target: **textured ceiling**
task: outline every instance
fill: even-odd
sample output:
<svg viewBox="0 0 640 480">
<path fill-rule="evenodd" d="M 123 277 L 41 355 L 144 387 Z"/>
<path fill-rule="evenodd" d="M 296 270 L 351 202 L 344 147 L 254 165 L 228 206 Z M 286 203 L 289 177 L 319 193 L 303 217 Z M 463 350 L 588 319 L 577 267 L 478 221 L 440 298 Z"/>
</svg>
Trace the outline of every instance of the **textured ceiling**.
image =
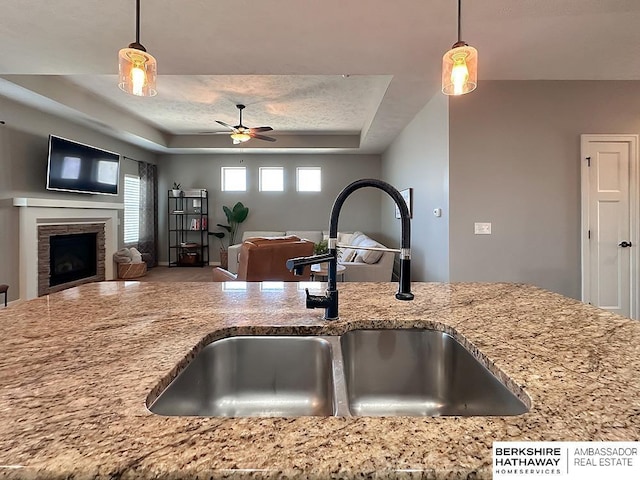
<svg viewBox="0 0 640 480">
<path fill-rule="evenodd" d="M 54 2 L 0 0 L 0 76 L 0 94 L 93 125 L 103 125 L 110 134 L 158 151 L 236 151 L 225 136 L 199 134 L 221 130 L 214 120 L 237 124 L 236 103 L 245 103 L 244 123 L 249 126 L 271 125 L 276 143 L 249 141 L 242 150 L 382 152 L 439 88 L 441 56 L 456 40 L 456 0 L 275 0 L 241 3 L 225 0 L 142 0 L 141 41 L 159 62 L 158 97 L 134 99 L 116 89 L 117 51 L 135 39 L 135 0 L 58 0 Z M 479 89 L 483 80 L 505 79 L 592 80 L 640 80 L 640 0 L 462 0 L 462 38 L 480 51 Z"/>
</svg>

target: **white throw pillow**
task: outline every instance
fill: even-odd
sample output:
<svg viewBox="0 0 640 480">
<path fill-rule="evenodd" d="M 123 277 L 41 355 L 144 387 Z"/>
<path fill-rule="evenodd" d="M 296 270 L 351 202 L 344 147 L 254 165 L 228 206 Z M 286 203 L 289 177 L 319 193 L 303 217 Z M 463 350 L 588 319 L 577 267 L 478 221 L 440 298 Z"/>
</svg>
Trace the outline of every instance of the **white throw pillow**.
<svg viewBox="0 0 640 480">
<path fill-rule="evenodd" d="M 356 231 L 352 234 L 345 234 L 339 235 L 339 242 L 337 243 L 344 245 L 357 246 L 361 240 L 368 237 L 361 232 Z M 352 262 L 356 261 L 357 250 L 353 248 L 344 248 L 339 250 L 343 253 L 339 254 L 338 263 L 345 263 Z"/>
<path fill-rule="evenodd" d="M 360 242 L 368 238 L 364 233 L 357 231 L 355 232 L 354 232 L 349 241 L 348 244 L 353 246 L 357 246 L 361 243 Z"/>
<path fill-rule="evenodd" d="M 354 261 L 359 262 L 363 262 L 369 264 L 374 264 L 378 262 L 384 253 L 383 251 L 367 250 L 357 250 L 357 254 Z M 383 246 L 370 238 L 366 238 L 359 242 L 358 246 L 365 247 L 369 247 L 384 248 Z"/>
</svg>

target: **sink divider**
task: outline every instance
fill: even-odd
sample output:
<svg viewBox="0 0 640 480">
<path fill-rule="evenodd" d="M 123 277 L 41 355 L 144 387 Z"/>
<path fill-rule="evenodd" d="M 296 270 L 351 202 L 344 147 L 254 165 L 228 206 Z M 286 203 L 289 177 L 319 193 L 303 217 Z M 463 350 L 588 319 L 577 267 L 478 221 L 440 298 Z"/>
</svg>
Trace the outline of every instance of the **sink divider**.
<svg viewBox="0 0 640 480">
<path fill-rule="evenodd" d="M 320 337 L 330 343 L 331 348 L 334 390 L 334 416 L 341 416 L 348 417 L 352 416 L 348 406 L 349 405 L 346 386 L 346 382 L 344 370 L 344 362 L 342 353 L 342 349 L 340 341 L 340 336 L 322 336 Z"/>
</svg>

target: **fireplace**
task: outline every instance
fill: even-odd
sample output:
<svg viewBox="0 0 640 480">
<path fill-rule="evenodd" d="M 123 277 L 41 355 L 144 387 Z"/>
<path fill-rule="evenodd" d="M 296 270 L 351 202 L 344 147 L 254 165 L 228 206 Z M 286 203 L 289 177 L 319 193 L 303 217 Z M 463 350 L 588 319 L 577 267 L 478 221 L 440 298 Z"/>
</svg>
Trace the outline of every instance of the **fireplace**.
<svg viewBox="0 0 640 480">
<path fill-rule="evenodd" d="M 86 283 L 105 280 L 105 228 L 104 223 L 71 223 L 62 225 L 44 225 L 38 227 L 38 296 L 49 294 L 74 286 Z"/>
<path fill-rule="evenodd" d="M 114 280 L 116 276 L 115 263 L 111 260 L 118 247 L 118 217 L 122 214 L 124 207 L 123 203 L 115 203 L 77 197 L 76 201 L 52 196 L 48 198 L 13 197 L 13 205 L 19 209 L 19 288 L 21 300 L 28 300 L 83 283 L 106 280 Z M 97 267 L 95 276 L 49 287 L 50 266 L 49 258 L 50 248 L 49 236 L 54 235 L 65 235 L 78 233 L 97 233 Z"/>
<path fill-rule="evenodd" d="M 79 233 L 81 234 L 55 235 L 49 237 L 50 247 L 50 276 L 49 287 L 71 282 L 96 275 L 97 271 L 97 233 Z"/>
</svg>

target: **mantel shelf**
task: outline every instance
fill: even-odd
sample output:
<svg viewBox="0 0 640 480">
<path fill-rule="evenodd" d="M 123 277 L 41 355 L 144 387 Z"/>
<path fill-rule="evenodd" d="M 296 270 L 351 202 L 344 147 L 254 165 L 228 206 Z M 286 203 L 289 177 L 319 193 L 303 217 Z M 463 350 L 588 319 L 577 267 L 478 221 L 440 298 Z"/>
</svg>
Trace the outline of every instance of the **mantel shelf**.
<svg viewBox="0 0 640 480">
<path fill-rule="evenodd" d="M 123 210 L 124 208 L 124 203 L 96 202 L 81 200 L 72 200 L 48 198 L 14 197 L 13 200 L 13 206 L 19 207 L 72 208 Z"/>
</svg>

